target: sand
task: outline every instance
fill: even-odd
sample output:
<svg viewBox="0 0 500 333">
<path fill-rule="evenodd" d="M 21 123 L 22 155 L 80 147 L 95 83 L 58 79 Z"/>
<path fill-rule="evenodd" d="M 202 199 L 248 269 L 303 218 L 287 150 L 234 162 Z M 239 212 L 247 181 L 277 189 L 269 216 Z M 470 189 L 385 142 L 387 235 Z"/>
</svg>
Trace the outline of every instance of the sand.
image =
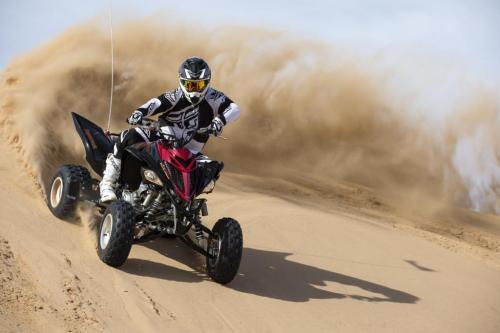
<svg viewBox="0 0 500 333">
<path fill-rule="evenodd" d="M 0 297 L 0 330 L 7 332 L 190 332 L 195 331 L 218 332 L 362 332 L 498 332 L 500 328 L 500 270 L 492 250 L 484 249 L 492 255 L 486 258 L 469 250 L 478 246 L 440 236 L 425 237 L 387 212 L 368 208 L 350 209 L 348 205 L 319 205 L 313 202 L 300 204 L 279 196 L 244 188 L 245 177 L 228 173 L 209 197 L 209 226 L 222 216 L 232 216 L 240 221 L 244 234 L 244 253 L 239 273 L 230 285 L 222 286 L 210 281 L 204 273 L 203 258 L 175 240 L 161 239 L 134 246 L 126 264 L 118 270 L 100 263 L 94 248 L 95 237 L 85 221 L 64 222 L 51 216 L 33 182 L 18 168 L 14 151 L 2 146 L 0 197 L 2 212 L 0 223 L 1 278 Z M 389 223 L 380 220 L 385 215 Z"/>
</svg>

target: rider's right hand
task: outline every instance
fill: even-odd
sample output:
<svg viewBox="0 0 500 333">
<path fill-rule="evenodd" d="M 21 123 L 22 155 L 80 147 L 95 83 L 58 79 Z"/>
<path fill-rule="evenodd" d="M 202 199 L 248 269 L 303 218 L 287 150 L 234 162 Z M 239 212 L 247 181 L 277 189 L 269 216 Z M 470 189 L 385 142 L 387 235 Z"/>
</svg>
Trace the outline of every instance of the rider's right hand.
<svg viewBox="0 0 500 333">
<path fill-rule="evenodd" d="M 212 122 L 209 126 L 208 129 L 208 133 L 215 136 L 221 136 L 221 134 L 223 130 L 224 124 L 220 118 L 219 117 L 215 117 Z"/>
<path fill-rule="evenodd" d="M 136 125 L 140 123 L 141 123 L 143 116 L 142 112 L 141 112 L 137 110 L 133 112 L 131 116 L 127 119 L 127 123 L 131 125 Z"/>
</svg>

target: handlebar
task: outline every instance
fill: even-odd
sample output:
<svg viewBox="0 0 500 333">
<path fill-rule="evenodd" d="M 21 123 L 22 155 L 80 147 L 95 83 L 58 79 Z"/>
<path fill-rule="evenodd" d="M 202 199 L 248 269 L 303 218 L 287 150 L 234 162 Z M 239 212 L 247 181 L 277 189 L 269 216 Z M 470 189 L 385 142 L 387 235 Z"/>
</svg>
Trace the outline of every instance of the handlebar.
<svg viewBox="0 0 500 333">
<path fill-rule="evenodd" d="M 158 129 L 160 126 L 159 127 L 159 122 L 153 119 L 147 118 L 142 118 L 141 122 L 140 124 L 144 126 L 153 127 Z M 198 134 L 205 134 L 214 135 L 214 134 L 210 127 L 206 127 L 202 128 L 199 128 L 197 131 Z"/>
<path fill-rule="evenodd" d="M 154 120 L 154 119 L 143 117 L 139 123 L 137 125 L 149 127 L 155 130 L 159 130 L 160 126 L 159 125 L 159 121 Z M 226 139 L 228 139 L 227 138 L 220 136 L 216 136 L 214 132 L 212 130 L 210 126 L 202 128 L 199 128 L 196 133 L 201 134 L 205 134 L 212 135 L 219 138 Z M 128 120 L 127 118 L 127 122 L 128 124 Z"/>
<path fill-rule="evenodd" d="M 197 131 L 198 134 L 207 134 L 212 135 L 216 136 L 215 135 L 211 128 L 210 127 L 207 127 L 203 128 L 199 128 Z"/>
<path fill-rule="evenodd" d="M 156 123 L 158 123 L 158 121 L 153 120 L 155 119 L 146 118 L 142 118 L 140 124 L 144 126 L 150 126 Z"/>
<path fill-rule="evenodd" d="M 140 122 L 136 124 L 132 124 L 129 122 L 129 118 L 126 119 L 126 123 L 132 126 L 137 125 L 145 126 L 149 126 L 154 123 L 156 122 L 158 122 L 153 119 L 143 117 Z"/>
</svg>

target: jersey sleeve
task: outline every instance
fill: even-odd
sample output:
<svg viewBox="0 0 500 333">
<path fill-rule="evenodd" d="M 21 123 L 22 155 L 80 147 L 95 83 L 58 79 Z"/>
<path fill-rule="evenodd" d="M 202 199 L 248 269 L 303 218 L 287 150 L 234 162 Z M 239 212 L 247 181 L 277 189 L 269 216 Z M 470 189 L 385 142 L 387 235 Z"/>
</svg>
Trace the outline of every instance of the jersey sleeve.
<svg viewBox="0 0 500 333">
<path fill-rule="evenodd" d="M 175 99 L 176 95 L 175 91 L 169 91 L 155 98 L 153 98 L 148 101 L 136 110 L 139 111 L 145 116 L 149 116 L 168 111 L 172 109 L 175 105 L 177 100 Z"/>
<path fill-rule="evenodd" d="M 219 114 L 219 117 L 225 125 L 232 122 L 237 120 L 239 118 L 240 114 L 240 109 L 238 105 L 228 98 L 227 97 L 225 102 L 221 104 L 218 114 Z"/>
<path fill-rule="evenodd" d="M 216 103 L 214 103 L 217 109 L 216 111 L 217 115 L 222 121 L 224 125 L 232 122 L 238 119 L 240 115 L 240 109 L 238 105 L 232 100 L 228 97 L 223 94 L 224 93 L 217 92 L 214 99 Z"/>
</svg>

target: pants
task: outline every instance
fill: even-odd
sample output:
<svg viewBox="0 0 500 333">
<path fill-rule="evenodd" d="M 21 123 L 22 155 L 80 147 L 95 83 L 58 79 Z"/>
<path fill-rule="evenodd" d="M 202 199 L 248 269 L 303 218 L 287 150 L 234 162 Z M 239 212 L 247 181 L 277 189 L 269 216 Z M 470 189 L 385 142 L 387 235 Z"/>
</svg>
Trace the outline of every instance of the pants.
<svg viewBox="0 0 500 333">
<path fill-rule="evenodd" d="M 115 144 L 113 154 L 116 158 L 121 159 L 125 148 L 131 145 L 142 142 L 150 142 L 155 141 L 161 139 L 161 138 L 156 131 L 152 131 L 146 128 L 137 127 L 122 131 L 118 140 Z"/>
</svg>

